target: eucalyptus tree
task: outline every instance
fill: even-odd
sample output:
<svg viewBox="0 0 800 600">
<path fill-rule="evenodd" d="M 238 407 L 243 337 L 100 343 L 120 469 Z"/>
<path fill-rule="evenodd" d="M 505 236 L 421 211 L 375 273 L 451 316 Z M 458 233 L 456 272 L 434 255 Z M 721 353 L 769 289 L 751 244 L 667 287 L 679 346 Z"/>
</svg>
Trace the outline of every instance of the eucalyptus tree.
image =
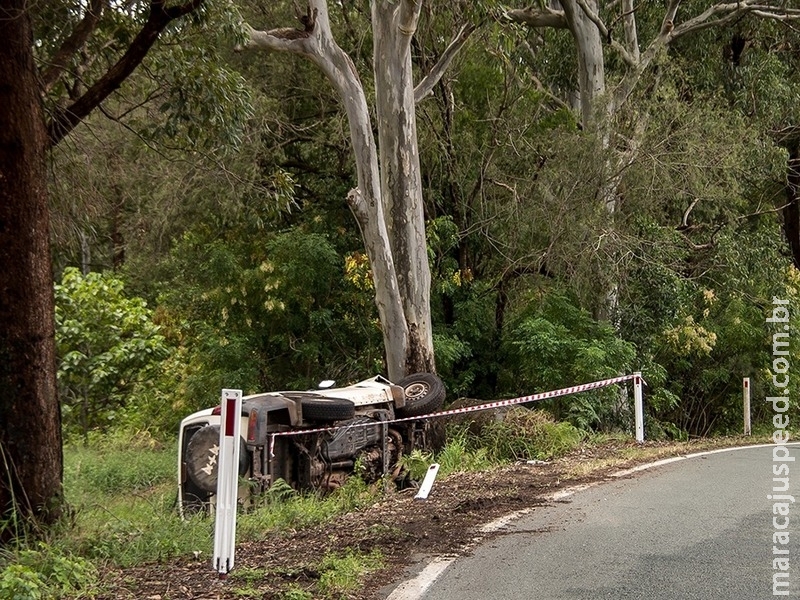
<svg viewBox="0 0 800 600">
<path fill-rule="evenodd" d="M 762 2 L 754 0 L 726 3 L 698 1 L 670 0 L 661 7 L 624 0 L 620 2 L 604 2 L 600 0 L 561 0 L 508 10 L 503 14 L 508 20 L 537 30 L 558 29 L 568 31 L 577 65 L 577 109 L 584 131 L 596 136 L 606 156 L 605 176 L 596 195 L 612 216 L 619 208 L 620 186 L 623 175 L 636 159 L 642 135 L 647 127 L 649 114 L 632 108 L 626 112 L 633 124 L 625 135 L 615 127 L 628 103 L 637 91 L 641 92 L 642 82 L 653 82 L 652 74 L 666 52 L 680 40 L 710 29 L 730 26 L 748 17 L 786 22 L 800 19 L 800 9 L 790 7 L 781 2 Z M 610 317 L 618 304 L 618 283 L 611 283 L 599 315 Z"/>
<path fill-rule="evenodd" d="M 548 4 L 508 10 L 505 15 L 509 20 L 534 28 L 555 28 L 569 31 L 577 54 L 579 103 L 580 113 L 585 125 L 602 126 L 623 107 L 639 84 L 643 75 L 654 63 L 661 52 L 682 38 L 710 28 L 728 26 L 747 16 L 784 21 L 800 20 L 800 8 L 792 8 L 781 2 L 758 2 L 754 0 L 726 3 L 688 2 L 681 0 L 669 0 L 660 15 L 655 16 L 661 23 L 645 41 L 639 31 L 644 29 L 637 21 L 637 16 L 650 8 L 630 0 L 604 3 L 600 0 L 558 0 Z M 610 58 L 609 53 L 621 60 L 624 67 L 611 90 L 607 90 L 606 65 Z"/>
<path fill-rule="evenodd" d="M 62 513 L 62 462 L 60 414 L 56 386 L 53 292 L 50 252 L 46 155 L 96 109 L 113 116 L 103 103 L 121 88 L 135 106 L 149 97 L 132 98 L 138 90 L 124 89 L 124 84 L 151 53 L 162 34 L 174 35 L 172 48 L 181 49 L 180 40 L 192 30 L 185 17 L 192 15 L 194 23 L 202 22 L 213 4 L 198 0 L 171 2 L 156 0 L 120 4 L 101 0 L 82 2 L 66 0 L 35 6 L 19 0 L 1 0 L 0 5 L 0 35 L 5 42 L 0 68 L 0 100 L 5 108 L 0 113 L 0 257 L 5 272 L 0 290 L 0 387 L 4 392 L 0 405 L 0 542 L 23 532 L 28 525 L 47 525 Z M 182 73 L 179 63 L 167 65 Z"/>
<path fill-rule="evenodd" d="M 431 371 L 435 370 L 430 309 L 430 275 L 425 234 L 425 220 L 417 138 L 415 103 L 428 94 L 472 32 L 472 25 L 463 25 L 455 34 L 440 59 L 418 83 L 413 82 L 412 45 L 423 3 L 404 0 L 397 2 L 378 0 L 371 2 L 376 128 L 379 136 L 375 139 L 366 91 L 352 60 L 336 42 L 326 0 L 310 0 L 306 12 L 299 14 L 300 28 L 283 27 L 260 31 L 250 28 L 248 47 L 293 53 L 307 58 L 319 67 L 336 90 L 347 116 L 356 167 L 357 186 L 347 194 L 347 202 L 359 226 L 370 263 L 386 352 L 388 375 L 394 379 L 414 371 Z"/>
</svg>

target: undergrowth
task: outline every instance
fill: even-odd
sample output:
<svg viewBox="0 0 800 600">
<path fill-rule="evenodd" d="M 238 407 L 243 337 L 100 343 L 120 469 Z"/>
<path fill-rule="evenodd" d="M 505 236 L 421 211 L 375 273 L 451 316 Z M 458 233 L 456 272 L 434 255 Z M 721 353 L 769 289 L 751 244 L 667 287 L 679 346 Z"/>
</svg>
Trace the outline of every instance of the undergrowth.
<svg viewBox="0 0 800 600">
<path fill-rule="evenodd" d="M 90 445 L 66 445 L 64 479 L 69 517 L 43 541 L 23 540 L 0 553 L 0 600 L 43 600 L 53 598 L 90 598 L 97 593 L 99 572 L 108 567 L 126 567 L 149 562 L 165 561 L 177 556 L 210 556 L 214 521 L 203 514 L 182 521 L 177 514 L 176 450 L 173 443 L 164 444 L 143 433 L 90 439 Z M 439 462 L 442 475 L 460 471 L 484 470 L 509 461 L 550 458 L 565 453 L 581 441 L 584 434 L 570 425 L 555 422 L 539 410 L 511 409 L 503 420 L 486 424 L 476 435 L 465 425 L 450 429 L 446 446 L 436 453 L 415 451 L 402 459 L 413 479 L 421 479 L 432 461 Z M 366 507 L 380 499 L 386 482 L 369 485 L 352 476 L 343 487 L 331 494 L 299 493 L 280 480 L 238 519 L 237 536 L 240 541 L 260 539 L 286 529 L 297 529 L 329 521 L 338 515 Z M 321 574 L 313 597 L 335 598 L 346 597 L 363 575 L 381 566 L 380 554 L 363 555 L 348 551 L 324 556 L 317 568 Z M 308 598 L 306 589 L 286 588 L 284 598 Z"/>
<path fill-rule="evenodd" d="M 439 452 L 427 452 L 416 450 L 403 458 L 403 464 L 413 480 L 421 480 L 429 467 L 434 462 L 440 465 L 439 475 L 444 476 L 456 472 L 477 471 L 512 462 L 527 460 L 546 460 L 562 456 L 577 447 L 586 437 L 586 433 L 566 422 L 557 422 L 544 411 L 514 407 L 507 412 L 502 420 L 495 420 L 484 423 L 475 433 L 468 422 L 448 428 L 446 445 Z"/>
</svg>

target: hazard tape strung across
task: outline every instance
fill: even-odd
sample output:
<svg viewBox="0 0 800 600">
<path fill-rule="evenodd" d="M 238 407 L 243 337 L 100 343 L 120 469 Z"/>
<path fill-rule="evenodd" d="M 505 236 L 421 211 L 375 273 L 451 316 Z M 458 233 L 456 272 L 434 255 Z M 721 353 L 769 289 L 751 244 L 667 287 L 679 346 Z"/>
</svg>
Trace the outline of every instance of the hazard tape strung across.
<svg viewBox="0 0 800 600">
<path fill-rule="evenodd" d="M 366 423 L 358 423 L 347 425 L 279 432 L 270 434 L 269 451 L 270 457 L 275 457 L 273 453 L 275 438 L 279 436 L 295 436 L 315 433 L 335 431 L 341 429 L 373 426 L 377 424 L 388 424 L 413 421 L 474 412 L 555 398 L 596 389 L 639 378 L 644 382 L 640 374 L 631 374 L 603 380 L 516 398 L 497 401 L 461 408 L 447 410 L 418 416 L 399 418 L 391 420 Z"/>
</svg>

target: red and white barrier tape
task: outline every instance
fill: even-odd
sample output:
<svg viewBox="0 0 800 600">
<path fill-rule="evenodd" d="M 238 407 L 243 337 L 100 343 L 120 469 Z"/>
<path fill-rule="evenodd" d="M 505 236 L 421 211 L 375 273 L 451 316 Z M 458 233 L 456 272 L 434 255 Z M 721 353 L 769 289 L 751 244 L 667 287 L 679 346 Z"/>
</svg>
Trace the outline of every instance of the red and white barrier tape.
<svg viewBox="0 0 800 600">
<path fill-rule="evenodd" d="M 347 425 L 279 432 L 270 434 L 269 456 L 273 458 L 274 441 L 277 436 L 293 436 L 324 432 L 335 431 L 341 429 L 373 426 L 377 424 L 387 424 L 412 421 L 474 412 L 555 398 L 600 388 L 638 378 L 644 381 L 639 374 L 631 374 L 546 392 L 510 399 L 461 408 L 442 411 L 419 416 L 399 418 L 385 421 L 366 423 L 358 423 Z"/>
</svg>

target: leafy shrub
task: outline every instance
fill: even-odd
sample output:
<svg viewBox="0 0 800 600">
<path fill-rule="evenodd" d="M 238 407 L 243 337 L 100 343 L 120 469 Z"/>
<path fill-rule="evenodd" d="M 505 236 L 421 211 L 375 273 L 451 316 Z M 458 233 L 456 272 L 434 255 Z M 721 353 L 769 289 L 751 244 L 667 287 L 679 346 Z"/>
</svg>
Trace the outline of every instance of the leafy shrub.
<svg viewBox="0 0 800 600">
<path fill-rule="evenodd" d="M 546 412 L 539 410 L 531 410 L 521 407 L 514 407 L 507 412 L 503 419 L 490 422 L 483 427 L 478 441 L 494 461 L 511 461 L 533 459 L 548 459 L 563 455 L 576 447 L 585 437 L 585 433 L 567 422 L 556 422 Z"/>
<path fill-rule="evenodd" d="M 619 338 L 610 323 L 597 321 L 564 294 L 549 294 L 538 303 L 533 303 L 519 315 L 504 344 L 507 357 L 506 386 L 516 393 L 528 393 L 561 388 L 611 377 L 631 372 L 636 352 L 632 344 Z M 624 424 L 626 415 L 619 401 L 620 390 L 614 386 L 557 400 L 550 404 L 557 418 L 567 418 L 580 429 L 607 428 Z"/>
<path fill-rule="evenodd" d="M 90 273 L 84 276 L 76 268 L 67 268 L 55 289 L 56 309 L 56 337 L 59 360 L 58 377 L 64 424 L 67 431 L 80 431 L 87 440 L 89 429 L 98 428 L 104 431 L 115 419 L 138 382 L 147 382 L 168 352 L 165 340 L 152 320 L 152 314 L 143 299 L 125 297 L 123 282 L 110 274 Z"/>
<path fill-rule="evenodd" d="M 50 600 L 67 596 L 74 597 L 94 587 L 97 576 L 95 569 L 86 559 L 62 553 L 41 542 L 35 549 L 21 549 L 3 557 L 8 564 L 0 570 L 0 600 Z"/>
</svg>

